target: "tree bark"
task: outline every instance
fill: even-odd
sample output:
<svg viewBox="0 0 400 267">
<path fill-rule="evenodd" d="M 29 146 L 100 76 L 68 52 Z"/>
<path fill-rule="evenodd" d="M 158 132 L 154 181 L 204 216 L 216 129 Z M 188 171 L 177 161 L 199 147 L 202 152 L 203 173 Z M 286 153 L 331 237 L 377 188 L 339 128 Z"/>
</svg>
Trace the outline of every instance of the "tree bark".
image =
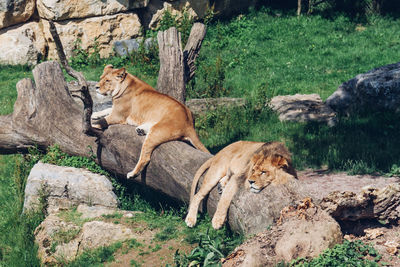
<svg viewBox="0 0 400 267">
<path fill-rule="evenodd" d="M 174 98 L 182 103 L 185 103 L 186 95 L 186 91 L 184 75 L 184 70 L 183 55 L 181 41 L 181 35 L 176 28 L 172 27 L 167 30 L 158 32 L 157 36 L 159 47 L 160 69 L 157 84 L 157 90 Z"/>
<path fill-rule="evenodd" d="M 185 83 L 189 82 L 194 76 L 196 70 L 195 61 L 198 55 L 203 41 L 206 33 L 206 26 L 201 23 L 194 23 L 194 25 L 192 26 L 188 41 L 183 52 L 185 71 L 184 73 Z"/>
<path fill-rule="evenodd" d="M 160 60 L 160 68 L 157 85 L 157 90 L 168 95 L 173 97 L 182 103 L 185 103 L 186 99 L 186 83 L 190 81 L 194 76 L 196 68 L 195 61 L 198 55 L 204 38 L 206 33 L 206 26 L 201 23 L 195 23 L 192 27 L 187 43 L 183 52 L 182 53 L 181 34 L 173 27 L 165 31 L 158 33 L 159 56 Z"/>
</svg>

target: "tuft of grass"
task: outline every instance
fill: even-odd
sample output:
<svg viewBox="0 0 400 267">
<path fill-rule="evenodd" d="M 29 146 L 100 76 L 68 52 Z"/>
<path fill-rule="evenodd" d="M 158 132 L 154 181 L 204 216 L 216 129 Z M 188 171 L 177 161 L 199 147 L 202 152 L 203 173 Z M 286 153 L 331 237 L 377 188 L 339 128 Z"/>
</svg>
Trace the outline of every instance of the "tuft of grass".
<svg viewBox="0 0 400 267">
<path fill-rule="evenodd" d="M 339 244 L 330 249 L 325 250 L 323 253 L 316 258 L 309 260 L 301 258 L 294 260 L 289 264 L 281 263 L 278 266 L 314 267 L 321 266 L 365 266 L 372 267 L 379 266 L 378 262 L 382 258 L 372 246 L 365 244 L 360 240 L 352 242 L 346 240 L 341 244 Z"/>
<path fill-rule="evenodd" d="M 65 263 L 65 266 L 73 267 L 88 266 L 102 266 L 105 264 L 103 263 L 111 262 L 115 259 L 113 255 L 116 251 L 122 247 L 122 243 L 121 242 L 117 242 L 107 247 L 102 247 L 92 250 L 88 250 L 84 252 L 73 261 L 68 263 Z"/>
</svg>

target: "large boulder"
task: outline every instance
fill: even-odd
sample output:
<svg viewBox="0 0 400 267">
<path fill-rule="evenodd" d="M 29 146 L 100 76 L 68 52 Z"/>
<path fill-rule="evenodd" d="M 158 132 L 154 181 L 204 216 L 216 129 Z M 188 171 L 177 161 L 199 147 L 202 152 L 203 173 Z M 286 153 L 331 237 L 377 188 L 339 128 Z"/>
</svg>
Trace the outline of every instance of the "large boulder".
<svg viewBox="0 0 400 267">
<path fill-rule="evenodd" d="M 325 249 L 330 248 L 342 241 L 342 235 L 339 224 L 327 213 L 311 202 L 310 199 L 306 199 L 302 202 L 294 206 L 289 206 L 283 209 L 278 223 L 269 229 L 259 233 L 254 236 L 235 249 L 233 253 L 223 260 L 223 267 L 240 266 L 246 267 L 267 266 L 274 266 L 282 261 L 288 262 L 299 257 L 314 257 L 322 253 Z"/>
<path fill-rule="evenodd" d="M 35 22 L 30 22 L 22 25 L 13 26 L 0 30 L 0 64 L 21 65 L 27 64 L 32 65 L 36 64 L 39 60 L 45 56 L 47 48 L 39 23 Z"/>
<path fill-rule="evenodd" d="M 368 111 L 386 110 L 399 112 L 400 102 L 400 62 L 394 64 L 386 65 L 358 75 L 354 78 L 340 85 L 338 89 L 326 100 L 326 103 L 333 109 L 338 112 L 348 114 L 353 112 L 369 110 Z"/>
<path fill-rule="evenodd" d="M 134 13 L 120 13 L 122 14 L 111 15 L 66 21 L 59 22 L 55 22 L 56 28 L 64 47 L 65 52 L 68 58 L 73 55 L 73 50 L 80 45 L 83 50 L 88 51 L 97 43 L 97 47 L 99 50 L 100 56 L 105 57 L 110 55 L 113 50 L 112 41 L 119 40 L 129 39 L 139 36 L 141 29 L 141 24 L 138 15 Z M 58 58 L 54 42 L 49 29 L 49 24 L 47 20 L 42 20 L 43 24 L 43 31 L 49 47 L 49 58 L 52 59 Z M 81 44 L 77 44 L 77 40 L 81 40 Z"/>
<path fill-rule="evenodd" d="M 118 206 L 118 201 L 113 189 L 111 182 L 104 176 L 92 173 L 86 170 L 69 167 L 62 167 L 38 162 L 32 169 L 27 180 L 25 191 L 24 211 L 35 210 L 42 199 L 46 199 L 47 203 L 47 211 L 49 214 L 60 210 L 77 206 L 82 203 L 93 206 L 101 206 L 115 208 Z"/>
<path fill-rule="evenodd" d="M 0 29 L 13 25 L 27 21 L 33 14 L 35 10 L 35 0 L 2 0 L 0 3 Z"/>
<path fill-rule="evenodd" d="M 85 18 L 97 16 L 110 15 L 128 11 L 134 9 L 146 7 L 149 1 L 150 0 L 93 0 L 89 1 L 71 0 L 37 0 L 37 6 L 40 17 L 45 19 L 57 21 L 78 18 Z"/>
</svg>

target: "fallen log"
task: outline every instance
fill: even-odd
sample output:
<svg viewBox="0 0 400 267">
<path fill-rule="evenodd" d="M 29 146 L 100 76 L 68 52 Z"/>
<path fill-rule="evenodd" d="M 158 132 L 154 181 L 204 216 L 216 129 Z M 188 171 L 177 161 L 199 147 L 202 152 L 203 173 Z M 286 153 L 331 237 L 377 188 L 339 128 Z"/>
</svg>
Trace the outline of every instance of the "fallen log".
<svg viewBox="0 0 400 267">
<path fill-rule="evenodd" d="M 98 143 L 95 137 L 86 136 L 83 132 L 82 120 L 83 112 L 72 98 L 69 92 L 60 67 L 57 62 L 45 62 L 36 66 L 33 70 L 34 82 L 29 79 L 24 79 L 17 83 L 18 97 L 14 106 L 14 111 L 12 115 L 0 116 L 0 153 L 28 152 L 28 148 L 34 146 L 44 149 L 51 145 L 58 144 L 62 150 L 72 155 L 88 156 L 93 152 L 97 155 L 99 163 L 107 170 L 121 177 L 125 176 L 137 162 L 144 137 L 138 136 L 131 125 L 113 125 L 105 130 Z M 200 151 L 183 142 L 174 141 L 160 145 L 153 153 L 151 161 L 146 170 L 136 181 L 164 193 L 173 198 L 188 203 L 191 183 L 194 175 L 199 166 L 212 155 Z M 297 198 L 295 191 L 296 184 L 278 187 L 268 188 L 258 195 L 245 191 L 239 192 L 235 198 L 229 214 L 229 223 L 232 229 L 246 233 L 254 233 L 270 225 L 279 214 L 279 210 Z M 219 196 L 215 189 L 207 200 L 208 210 L 212 216 L 215 209 Z"/>
</svg>

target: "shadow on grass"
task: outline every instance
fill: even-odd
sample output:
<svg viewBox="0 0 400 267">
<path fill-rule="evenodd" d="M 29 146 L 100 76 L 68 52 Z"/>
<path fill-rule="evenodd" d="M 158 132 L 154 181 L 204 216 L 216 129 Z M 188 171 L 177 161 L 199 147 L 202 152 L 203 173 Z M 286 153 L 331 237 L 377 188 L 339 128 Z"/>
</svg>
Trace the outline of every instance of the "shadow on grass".
<svg viewBox="0 0 400 267">
<path fill-rule="evenodd" d="M 400 155 L 400 140 L 399 138 L 400 126 L 399 122 L 400 114 L 387 113 L 378 113 L 357 115 L 350 118 L 340 118 L 338 124 L 334 127 L 330 128 L 324 125 L 316 123 L 310 123 L 306 124 L 300 129 L 287 133 L 292 142 L 292 152 L 297 163 L 302 167 L 309 166 L 318 166 L 327 165 L 329 169 L 338 170 L 344 170 L 356 174 L 380 172 L 389 172 L 393 165 L 399 163 Z"/>
</svg>

